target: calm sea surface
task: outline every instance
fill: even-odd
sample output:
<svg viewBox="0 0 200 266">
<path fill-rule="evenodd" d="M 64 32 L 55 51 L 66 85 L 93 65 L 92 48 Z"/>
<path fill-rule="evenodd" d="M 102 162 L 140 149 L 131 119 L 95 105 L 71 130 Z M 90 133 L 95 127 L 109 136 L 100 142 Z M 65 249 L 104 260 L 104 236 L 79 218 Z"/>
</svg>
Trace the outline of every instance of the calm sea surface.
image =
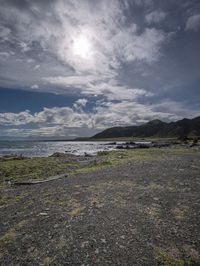
<svg viewBox="0 0 200 266">
<path fill-rule="evenodd" d="M 0 141 L 0 155 L 4 155 L 13 154 L 26 156 L 31 157 L 49 156 L 56 152 L 65 152 L 77 155 L 83 155 L 85 152 L 89 154 L 95 154 L 99 151 L 110 150 L 116 149 L 114 145 L 109 145 L 109 143 L 107 142 L 89 142 L 55 141 L 4 141 Z"/>
</svg>

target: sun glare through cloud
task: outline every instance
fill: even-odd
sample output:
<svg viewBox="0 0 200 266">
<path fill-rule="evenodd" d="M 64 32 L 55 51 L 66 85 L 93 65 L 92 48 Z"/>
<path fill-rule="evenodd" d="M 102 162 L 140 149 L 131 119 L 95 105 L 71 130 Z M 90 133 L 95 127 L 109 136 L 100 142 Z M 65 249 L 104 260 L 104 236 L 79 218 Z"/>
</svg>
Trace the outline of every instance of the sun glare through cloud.
<svg viewBox="0 0 200 266">
<path fill-rule="evenodd" d="M 74 39 L 72 47 L 72 52 L 73 50 L 74 55 L 78 56 L 84 59 L 89 59 L 91 57 L 92 53 L 91 51 L 92 47 L 90 40 L 86 37 L 86 36 L 82 35 L 80 36 L 75 39 Z"/>
<path fill-rule="evenodd" d="M 200 4 L 195 0 L 166 1 L 148 0 L 102 0 L 96 1 L 86 0 L 82 1 L 74 0 L 34 0 L 1 0 L 0 15 L 0 121 L 0 135 L 26 137 L 33 134 L 55 136 L 64 135 L 69 136 L 76 131 L 77 136 L 83 136 L 83 127 L 87 137 L 107 127 L 118 126 L 137 125 L 157 118 L 164 121 L 176 121 L 184 117 L 191 118 L 199 115 L 199 101 L 200 23 Z M 80 105 L 83 98 L 87 105 Z"/>
</svg>

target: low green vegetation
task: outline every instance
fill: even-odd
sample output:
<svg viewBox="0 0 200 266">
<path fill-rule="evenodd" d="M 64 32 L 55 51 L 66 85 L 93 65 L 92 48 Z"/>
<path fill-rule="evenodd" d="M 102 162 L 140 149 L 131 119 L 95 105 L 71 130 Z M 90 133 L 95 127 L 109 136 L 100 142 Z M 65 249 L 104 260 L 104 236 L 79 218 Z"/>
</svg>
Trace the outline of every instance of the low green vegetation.
<svg viewBox="0 0 200 266">
<path fill-rule="evenodd" d="M 115 166 L 120 164 L 124 164 L 135 160 L 139 161 L 156 160 L 162 160 L 166 158 L 166 156 L 176 156 L 177 154 L 189 152 L 197 152 L 199 151 L 192 148 L 188 149 L 179 147 L 181 148 L 162 148 L 136 149 L 120 150 L 107 152 L 101 152 L 96 156 L 88 159 L 83 157 L 79 160 L 74 158 L 69 158 L 65 156 L 38 158 L 29 158 L 18 160 L 11 159 L 13 160 L 0 161 L 0 184 L 2 185 L 4 181 L 24 181 L 38 179 L 46 179 L 53 176 L 61 174 L 71 174 L 92 172 L 103 168 Z"/>
<path fill-rule="evenodd" d="M 34 179 L 45 179 L 51 176 L 52 176 L 65 173 L 67 173 L 78 166 L 76 162 L 67 162 L 62 158 L 49 157 L 45 158 L 35 158 L 19 160 L 15 160 L 1 161 L 0 164 L 0 182 L 7 181 L 7 180 L 14 181 L 20 181 Z"/>
<path fill-rule="evenodd" d="M 176 220 L 182 220 L 186 219 L 188 214 L 189 210 L 187 206 L 179 206 L 181 207 L 176 207 L 172 210 L 172 214 L 173 214 Z"/>
<path fill-rule="evenodd" d="M 16 240 L 18 232 L 26 226 L 28 222 L 27 220 L 23 220 L 18 223 L 12 228 L 10 230 L 0 237 L 0 248 L 13 243 Z"/>
<path fill-rule="evenodd" d="M 50 266 L 51 265 L 53 261 L 52 262 L 52 258 L 48 257 L 46 257 L 40 265 L 41 266 Z"/>
<path fill-rule="evenodd" d="M 15 241 L 16 237 L 16 232 L 14 230 L 10 230 L 10 231 L 6 233 L 1 237 L 0 238 L 0 247 L 3 247 L 8 244 L 13 243 L 11 242 Z"/>
<path fill-rule="evenodd" d="M 13 204 L 14 203 L 20 202 L 26 195 L 26 193 L 22 193 L 18 195 L 15 195 L 5 196 L 1 194 L 0 197 L 0 206 Z"/>
<path fill-rule="evenodd" d="M 168 252 L 164 251 L 159 251 L 156 256 L 157 260 L 159 261 L 159 265 L 168 266 L 195 266 L 199 265 L 198 263 L 190 259 L 186 260 L 179 258 L 179 256 L 177 256 L 173 255 Z"/>
</svg>

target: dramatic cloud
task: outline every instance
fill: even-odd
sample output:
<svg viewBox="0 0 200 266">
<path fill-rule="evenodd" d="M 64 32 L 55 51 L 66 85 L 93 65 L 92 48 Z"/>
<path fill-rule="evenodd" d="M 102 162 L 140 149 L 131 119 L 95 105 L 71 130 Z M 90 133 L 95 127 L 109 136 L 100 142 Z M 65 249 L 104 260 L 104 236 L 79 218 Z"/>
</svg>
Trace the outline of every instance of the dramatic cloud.
<svg viewBox="0 0 200 266">
<path fill-rule="evenodd" d="M 70 137 L 75 136 L 83 136 L 83 128 L 86 134 L 90 135 L 108 127 L 111 127 L 116 124 L 122 126 L 135 125 L 143 123 L 153 119 L 159 119 L 167 121 L 173 121 L 179 119 L 184 115 L 191 117 L 197 116 L 199 114 L 191 110 L 189 112 L 179 103 L 168 101 L 153 105 L 145 105 L 134 102 L 126 101 L 117 103 L 109 102 L 99 102 L 92 112 L 86 112 L 82 109 L 87 105 L 87 99 L 78 99 L 72 108 L 67 107 L 59 108 L 45 108 L 40 112 L 32 114 L 27 110 L 19 113 L 6 113 L 0 114 L 0 126 L 25 126 L 25 128 L 7 128 L 9 129 L 4 128 L 0 135 L 7 134 L 19 134 L 23 137 L 27 137 L 30 133 L 33 137 L 55 136 L 59 137 L 66 136 Z"/>
<path fill-rule="evenodd" d="M 51 100 L 50 109 L 47 100 L 40 109 L 35 103 L 15 113 L 10 111 L 9 102 L 9 97 L 5 99 L 8 103 L 8 107 L 0 108 L 1 134 L 22 134 L 44 135 L 65 134 L 72 136 L 81 133 L 81 127 L 87 135 L 109 126 L 136 124 L 155 118 L 170 120 L 178 119 L 185 116 L 189 117 L 197 114 L 200 108 L 198 91 L 200 78 L 199 71 L 200 55 L 199 51 L 200 41 L 200 5 L 197 0 L 170 1 L 140 0 L 102 0 L 98 1 L 58 0 L 29 1 L 25 0 L 2 0 L 0 12 L 0 98 L 2 90 L 28 91 L 32 93 L 46 93 L 48 99 L 50 93 L 67 97 L 66 104 Z M 15 106 L 20 106 L 16 101 Z"/>
<path fill-rule="evenodd" d="M 88 1 L 81 2 L 77 1 L 62 1 L 60 0 L 52 3 L 48 7 L 53 7 L 45 12 L 42 9 L 42 4 L 29 2 L 22 11 L 20 6 L 14 5 L 12 1 L 9 1 L 2 6 L 1 15 L 4 19 L 5 25 L 15 26 L 12 30 L 2 25 L 2 42 L 14 48 L 15 56 L 9 62 L 16 65 L 17 64 L 11 61 L 23 62 L 17 71 L 18 77 L 12 76 L 16 83 L 23 83 L 17 85 L 32 87 L 31 81 L 37 84 L 40 83 L 40 88 L 48 88 L 48 82 L 56 84 L 56 79 L 58 86 L 61 80 L 65 80 L 64 85 L 64 89 L 72 85 L 76 85 L 75 81 L 78 80 L 78 87 L 83 87 L 88 76 L 93 83 L 101 81 L 106 82 L 108 78 L 113 78 L 117 79 L 118 74 L 123 64 L 140 60 L 150 63 L 157 61 L 161 52 L 162 45 L 169 35 L 161 30 L 153 28 L 145 28 L 142 32 L 138 32 L 136 23 L 130 22 L 126 25 L 127 19 L 123 14 L 129 5 L 123 5 L 118 1 L 102 1 L 95 3 Z M 45 71 L 41 70 L 39 74 L 33 74 L 29 66 L 23 74 L 23 69 L 25 66 L 25 60 L 29 63 L 37 62 L 32 69 L 36 70 L 41 69 L 44 62 L 40 61 L 38 56 L 48 61 L 48 57 L 53 55 L 62 68 L 68 68 L 64 76 L 56 75 L 55 71 L 51 71 L 51 62 L 49 62 L 49 69 Z M 32 76 L 29 82 L 24 75 Z M 3 57 L 10 55 L 4 50 Z"/>
</svg>

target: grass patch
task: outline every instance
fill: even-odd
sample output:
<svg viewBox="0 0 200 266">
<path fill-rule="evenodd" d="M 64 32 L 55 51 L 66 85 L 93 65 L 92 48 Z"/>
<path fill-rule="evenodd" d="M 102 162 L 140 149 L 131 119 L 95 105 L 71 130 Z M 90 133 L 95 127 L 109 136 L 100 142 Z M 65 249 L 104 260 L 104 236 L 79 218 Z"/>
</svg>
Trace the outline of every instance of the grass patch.
<svg viewBox="0 0 200 266">
<path fill-rule="evenodd" d="M 26 225 L 27 225 L 28 221 L 29 220 L 23 220 L 19 222 L 15 227 L 16 230 L 20 230 L 21 229 Z"/>
<path fill-rule="evenodd" d="M 0 247 L 3 247 L 7 245 L 8 244 L 13 243 L 11 242 L 15 241 L 16 237 L 16 233 L 12 228 L 10 231 L 6 233 L 1 237 L 0 238 Z"/>
<path fill-rule="evenodd" d="M 161 215 L 161 213 L 160 208 L 156 207 L 149 207 L 148 206 L 147 211 L 150 215 L 156 219 L 159 219 Z"/>
<path fill-rule="evenodd" d="M 175 219 L 179 220 L 183 220 L 187 217 L 188 213 L 188 207 L 184 206 L 180 206 L 182 207 L 177 207 L 172 210 L 173 216 L 174 214 Z"/>
<path fill-rule="evenodd" d="M 158 265 L 169 266 L 196 266 L 200 264 L 194 261 L 189 259 L 190 260 L 185 260 L 173 255 L 168 252 L 164 251 L 159 251 L 156 256 L 156 258 L 159 262 L 160 264 Z"/>
<path fill-rule="evenodd" d="M 68 214 L 72 217 L 75 217 L 80 215 L 84 209 L 84 207 L 78 206 L 80 207 L 76 207 L 76 208 L 71 210 Z"/>
<path fill-rule="evenodd" d="M 44 179 L 49 177 L 52 176 L 60 174 L 67 173 L 78 166 L 79 165 L 75 162 L 66 162 L 64 158 L 46 157 L 42 158 L 35 158 L 20 160 L 14 160 L 4 161 L 0 162 L 0 181 L 1 183 L 6 180 L 16 181 L 20 181 L 32 179 Z"/>
<path fill-rule="evenodd" d="M 26 194 L 25 193 L 21 193 L 21 194 L 14 196 L 4 196 L 0 195 L 0 206 L 8 205 L 19 202 L 23 199 Z"/>
<path fill-rule="evenodd" d="M 125 150 L 115 151 L 106 152 L 106 154 L 105 155 L 101 154 L 100 156 L 101 160 L 96 159 L 92 161 L 87 165 L 80 167 L 78 168 L 80 169 L 75 170 L 75 173 L 87 173 L 96 171 L 99 169 L 103 169 L 109 167 L 115 166 L 121 164 L 125 164 L 131 161 L 135 160 L 139 161 L 144 160 L 152 160 L 161 159 L 161 155 L 162 153 L 160 148 L 160 150 L 152 148 L 152 149 Z"/>
<path fill-rule="evenodd" d="M 50 266 L 51 265 L 53 261 L 52 258 L 48 257 L 46 257 L 40 265 L 41 266 Z"/>
<path fill-rule="evenodd" d="M 161 185 L 154 182 L 150 182 L 150 184 L 148 186 L 149 189 L 155 190 L 159 190 L 163 189 L 163 185 L 162 187 Z"/>
<path fill-rule="evenodd" d="M 12 228 L 6 233 L 2 236 L 0 238 L 0 247 L 4 247 L 9 244 L 11 244 L 16 240 L 17 236 L 17 231 L 21 230 L 28 222 L 28 220 L 22 220 L 13 227 L 15 228 Z"/>
<path fill-rule="evenodd" d="M 99 156 L 104 156 L 109 154 L 109 152 L 107 151 L 100 151 L 96 154 Z"/>
</svg>

